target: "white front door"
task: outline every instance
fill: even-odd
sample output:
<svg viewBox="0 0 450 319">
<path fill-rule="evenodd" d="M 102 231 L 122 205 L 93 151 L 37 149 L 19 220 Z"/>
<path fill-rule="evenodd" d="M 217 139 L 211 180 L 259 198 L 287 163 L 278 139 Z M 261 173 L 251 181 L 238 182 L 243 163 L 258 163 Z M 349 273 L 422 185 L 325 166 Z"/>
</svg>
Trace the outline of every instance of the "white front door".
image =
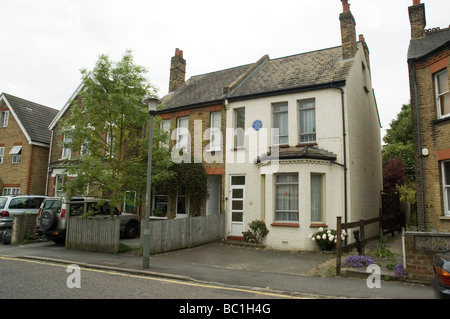
<svg viewBox="0 0 450 319">
<path fill-rule="evenodd" d="M 242 233 L 244 229 L 244 211 L 245 189 L 245 178 L 244 174 L 239 176 L 231 176 L 231 195 L 230 206 L 231 222 L 230 235 L 242 237 Z"/>
</svg>

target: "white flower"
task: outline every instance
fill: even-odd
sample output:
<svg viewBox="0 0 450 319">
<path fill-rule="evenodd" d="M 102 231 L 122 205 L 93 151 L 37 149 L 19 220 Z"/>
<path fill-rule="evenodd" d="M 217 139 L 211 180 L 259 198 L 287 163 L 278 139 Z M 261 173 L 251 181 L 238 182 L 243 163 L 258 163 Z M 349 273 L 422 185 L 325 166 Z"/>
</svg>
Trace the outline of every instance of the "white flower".
<svg viewBox="0 0 450 319">
<path fill-rule="evenodd" d="M 319 232 L 322 232 L 323 230 L 323 228 L 321 226 L 319 229 Z"/>
<path fill-rule="evenodd" d="M 313 236 L 312 239 L 311 237 L 312 241 L 315 241 L 315 238 Z"/>
<path fill-rule="evenodd" d="M 327 230 L 327 234 L 330 234 L 331 232 L 331 230 Z"/>
<path fill-rule="evenodd" d="M 327 237 L 326 233 L 325 235 L 324 233 L 322 236 L 322 240 L 323 238 L 325 240 Z"/>
<path fill-rule="evenodd" d="M 320 237 L 322 236 L 318 235 L 315 237 L 319 240 L 322 238 Z"/>
<path fill-rule="evenodd" d="M 331 236 L 330 234 L 329 239 L 330 242 L 334 240 L 334 236 L 332 234 Z"/>
<path fill-rule="evenodd" d="M 334 242 L 337 243 L 337 239 L 335 239 Z"/>
</svg>

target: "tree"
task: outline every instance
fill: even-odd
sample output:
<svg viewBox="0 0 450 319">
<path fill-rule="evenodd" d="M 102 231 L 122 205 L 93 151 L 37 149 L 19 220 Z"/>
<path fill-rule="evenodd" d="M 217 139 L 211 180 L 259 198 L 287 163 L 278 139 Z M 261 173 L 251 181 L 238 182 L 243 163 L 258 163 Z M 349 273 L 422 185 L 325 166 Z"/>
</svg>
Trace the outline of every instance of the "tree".
<svg viewBox="0 0 450 319">
<path fill-rule="evenodd" d="M 415 179 L 415 168 L 414 151 L 413 136 L 410 104 L 404 104 L 402 108 L 396 119 L 395 119 L 390 123 L 390 127 L 387 132 L 383 140 L 385 144 L 383 147 L 383 159 L 387 165 L 392 159 L 401 158 L 406 165 L 406 182 L 411 184 Z"/>
<path fill-rule="evenodd" d="M 110 199 L 112 205 L 124 202 L 125 191 L 135 191 L 139 200 L 141 194 L 145 194 L 147 169 L 148 131 L 149 118 L 147 106 L 141 102 L 145 96 L 156 96 L 156 91 L 145 77 L 146 72 L 145 68 L 134 64 L 131 52 L 127 50 L 119 62 L 112 62 L 106 54 L 100 56 L 93 70 L 89 72 L 85 69 L 81 70 L 84 87 L 78 98 L 72 102 L 71 113 L 62 123 L 63 131 L 72 138 L 65 139 L 64 147 L 68 147 L 74 150 L 80 150 L 78 155 L 72 157 L 66 164 L 67 175 L 77 178 L 68 178 L 65 185 L 65 191 L 69 197 L 76 195 L 99 196 Z M 161 182 L 171 173 L 166 170 L 171 164 L 170 155 L 167 149 L 158 147 L 160 141 L 168 136 L 158 130 L 159 126 L 155 125 L 152 178 L 154 182 Z"/>
<path fill-rule="evenodd" d="M 384 191 L 389 192 L 399 191 L 402 198 L 410 198 L 414 196 L 410 195 L 415 192 L 415 167 L 414 152 L 413 135 L 410 104 L 404 104 L 396 119 L 392 121 L 386 135 L 382 140 L 386 143 L 383 147 L 383 169 Z"/>
</svg>

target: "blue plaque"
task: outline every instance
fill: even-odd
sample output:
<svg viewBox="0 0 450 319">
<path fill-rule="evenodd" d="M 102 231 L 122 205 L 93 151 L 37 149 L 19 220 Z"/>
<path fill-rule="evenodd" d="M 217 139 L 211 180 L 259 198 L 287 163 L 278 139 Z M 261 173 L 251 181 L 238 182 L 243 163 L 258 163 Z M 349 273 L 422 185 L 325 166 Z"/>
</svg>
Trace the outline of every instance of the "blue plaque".
<svg viewBox="0 0 450 319">
<path fill-rule="evenodd" d="M 255 120 L 252 125 L 252 126 L 255 131 L 259 131 L 262 127 L 263 125 L 262 121 L 258 120 Z"/>
</svg>

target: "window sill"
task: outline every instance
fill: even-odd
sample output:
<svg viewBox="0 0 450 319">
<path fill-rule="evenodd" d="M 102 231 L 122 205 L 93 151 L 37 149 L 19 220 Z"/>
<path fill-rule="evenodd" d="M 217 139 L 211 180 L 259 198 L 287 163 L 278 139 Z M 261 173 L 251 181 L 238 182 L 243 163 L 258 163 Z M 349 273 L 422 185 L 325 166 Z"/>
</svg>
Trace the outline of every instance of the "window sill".
<svg viewBox="0 0 450 319">
<path fill-rule="evenodd" d="M 291 227 L 300 227 L 299 223 L 288 223 L 276 222 L 269 225 L 274 226 Z"/>
<path fill-rule="evenodd" d="M 432 123 L 433 125 L 442 124 L 440 123 L 450 122 L 450 116 L 447 116 L 445 117 L 433 120 Z"/>
<path fill-rule="evenodd" d="M 440 215 L 439 220 L 444 221 L 450 221 L 450 216 L 441 216 Z"/>
<path fill-rule="evenodd" d="M 323 223 L 312 223 L 311 225 L 310 223 L 310 228 L 319 228 L 321 227 L 326 228 L 329 226 Z"/>
<path fill-rule="evenodd" d="M 240 147 L 235 147 L 230 150 L 233 151 L 246 150 L 246 147 L 242 146 L 238 146 Z"/>
<path fill-rule="evenodd" d="M 312 146 L 316 146 L 319 144 L 316 142 L 311 142 L 307 143 L 300 143 L 295 146 L 297 147 Z"/>
</svg>

